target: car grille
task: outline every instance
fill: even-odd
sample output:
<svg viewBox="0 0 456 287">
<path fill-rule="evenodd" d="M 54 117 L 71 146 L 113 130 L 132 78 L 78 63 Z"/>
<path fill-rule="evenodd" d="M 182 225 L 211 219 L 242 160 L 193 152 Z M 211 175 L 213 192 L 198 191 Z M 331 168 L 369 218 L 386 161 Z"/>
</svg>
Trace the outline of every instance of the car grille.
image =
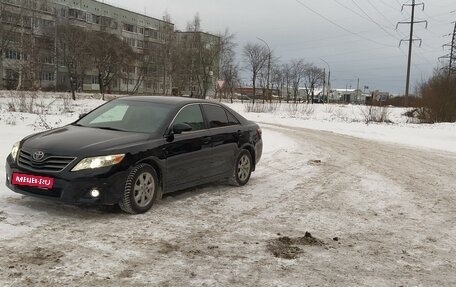
<svg viewBox="0 0 456 287">
<path fill-rule="evenodd" d="M 53 156 L 49 156 L 39 162 L 32 160 L 32 154 L 26 151 L 22 150 L 21 149 L 18 160 L 18 165 L 23 168 L 34 170 L 42 172 L 59 172 L 65 169 L 71 162 L 75 160 L 75 157 Z"/>
</svg>

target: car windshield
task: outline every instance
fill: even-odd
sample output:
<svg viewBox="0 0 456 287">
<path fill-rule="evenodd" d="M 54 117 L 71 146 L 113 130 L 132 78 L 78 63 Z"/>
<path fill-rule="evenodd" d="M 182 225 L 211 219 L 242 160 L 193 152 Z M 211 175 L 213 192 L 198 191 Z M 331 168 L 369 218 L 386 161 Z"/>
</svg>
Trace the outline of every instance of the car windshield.
<svg viewBox="0 0 456 287">
<path fill-rule="evenodd" d="M 130 132 L 151 133 L 157 132 L 174 106 L 167 104 L 160 104 L 143 101 L 116 100 L 108 103 L 93 111 L 73 124 L 73 125 L 95 128 Z"/>
</svg>

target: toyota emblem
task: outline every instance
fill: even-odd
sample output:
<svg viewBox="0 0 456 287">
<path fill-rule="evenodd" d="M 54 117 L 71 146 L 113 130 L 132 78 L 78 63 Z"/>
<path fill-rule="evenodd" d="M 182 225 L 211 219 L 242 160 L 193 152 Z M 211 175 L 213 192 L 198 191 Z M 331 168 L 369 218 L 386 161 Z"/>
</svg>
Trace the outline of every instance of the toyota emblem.
<svg viewBox="0 0 456 287">
<path fill-rule="evenodd" d="M 39 151 L 35 152 L 32 156 L 33 160 L 35 161 L 39 161 L 43 160 L 45 154 L 43 153 L 45 152 Z"/>
</svg>

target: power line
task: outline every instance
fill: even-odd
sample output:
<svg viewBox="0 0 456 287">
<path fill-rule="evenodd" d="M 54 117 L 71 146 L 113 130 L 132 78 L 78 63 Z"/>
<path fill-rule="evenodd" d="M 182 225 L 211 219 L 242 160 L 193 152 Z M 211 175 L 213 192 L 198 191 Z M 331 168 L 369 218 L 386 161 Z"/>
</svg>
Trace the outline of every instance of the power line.
<svg viewBox="0 0 456 287">
<path fill-rule="evenodd" d="M 349 7 L 344 4 L 340 3 L 338 0 L 334 0 L 338 5 L 350 11 L 356 15 L 368 21 L 369 21 L 371 20 L 360 13 L 353 9 Z"/>
<path fill-rule="evenodd" d="M 380 3 L 394 11 L 397 11 L 397 7 L 394 7 L 391 5 L 386 1 L 380 1 Z M 401 5 L 402 4 L 399 4 L 399 8 Z"/>
<path fill-rule="evenodd" d="M 334 25 L 348 33 L 358 37 L 364 40 L 386 47 L 392 47 L 394 46 L 384 44 L 368 38 L 363 36 L 358 33 L 352 31 L 348 29 L 333 21 L 317 11 L 313 9 L 299 0 L 296 0 L 297 3 L 304 7 L 308 10 L 322 18 L 328 22 Z"/>
<path fill-rule="evenodd" d="M 390 23 L 393 28 L 395 26 L 392 21 L 388 20 L 390 19 L 386 17 L 371 1 L 372 0 L 368 0 L 368 2 L 370 5 L 371 6 L 375 9 L 377 13 L 383 17 L 386 21 Z"/>
<path fill-rule="evenodd" d="M 363 10 L 357 3 L 355 0 L 351 0 L 358 8 L 362 13 L 366 15 L 370 20 L 372 22 L 380 28 L 386 33 L 390 36 L 396 40 L 398 40 L 398 38 L 397 38 L 393 35 L 381 25 L 371 17 L 370 17 L 368 13 Z"/>
</svg>

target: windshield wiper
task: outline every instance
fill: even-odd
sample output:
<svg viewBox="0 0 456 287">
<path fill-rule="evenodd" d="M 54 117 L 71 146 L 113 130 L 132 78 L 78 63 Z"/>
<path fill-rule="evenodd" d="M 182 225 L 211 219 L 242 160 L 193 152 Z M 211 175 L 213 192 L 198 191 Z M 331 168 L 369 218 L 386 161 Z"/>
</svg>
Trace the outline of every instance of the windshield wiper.
<svg viewBox="0 0 456 287">
<path fill-rule="evenodd" d="M 105 130 L 118 131 L 127 132 L 124 130 L 111 127 L 95 126 L 92 127 L 95 128 L 101 129 Z"/>
</svg>

